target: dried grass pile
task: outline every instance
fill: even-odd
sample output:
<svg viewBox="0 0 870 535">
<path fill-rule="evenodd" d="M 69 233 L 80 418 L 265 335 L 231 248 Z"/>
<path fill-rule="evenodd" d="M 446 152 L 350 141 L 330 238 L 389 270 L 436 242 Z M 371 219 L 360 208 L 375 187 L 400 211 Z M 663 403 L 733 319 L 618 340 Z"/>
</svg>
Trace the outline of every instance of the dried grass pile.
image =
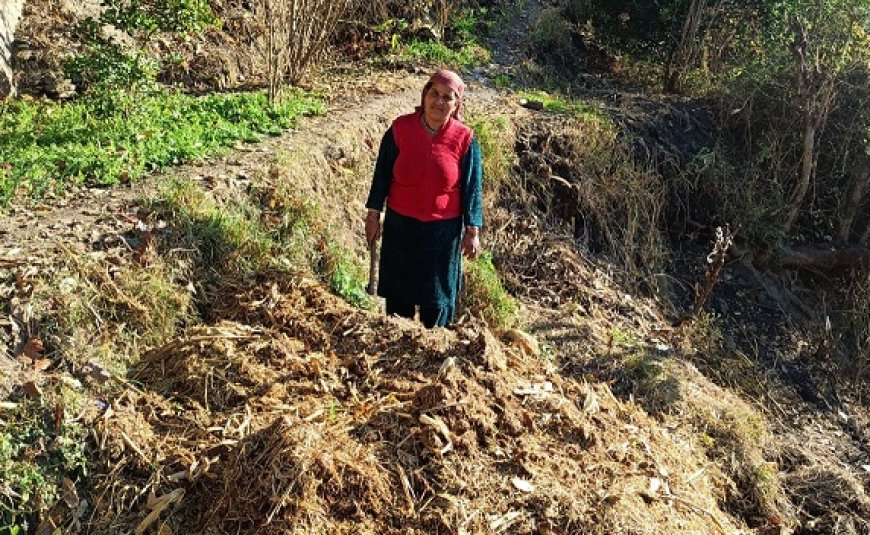
<svg viewBox="0 0 870 535">
<path fill-rule="evenodd" d="M 269 332 L 230 322 L 224 322 L 212 327 L 196 327 L 187 332 L 185 336 L 144 355 L 135 378 L 146 383 L 162 396 L 193 400 L 203 407 L 219 410 L 235 407 L 254 394 L 262 392 L 280 379 L 284 370 L 295 365 L 304 370 L 305 364 L 298 354 L 305 347 L 299 342 L 279 333 Z"/>
<path fill-rule="evenodd" d="M 807 533 L 834 533 L 848 535 L 870 533 L 870 499 L 861 482 L 846 471 L 836 466 L 824 466 L 814 465 L 800 468 L 787 475 L 785 481 L 788 492 L 805 514 L 814 519 Z"/>
<path fill-rule="evenodd" d="M 283 533 L 378 533 L 376 523 L 386 521 L 393 497 L 385 471 L 381 469 L 371 446 L 360 444 L 350 437 L 344 425 L 328 422 L 308 423 L 285 416 L 241 441 L 222 464 L 217 480 L 205 483 L 198 491 L 211 500 L 202 502 L 206 505 L 198 532 Z M 214 487 L 221 490 L 217 493 L 211 492 Z"/>
<path fill-rule="evenodd" d="M 617 400 L 606 385 L 592 385 L 554 370 L 548 360 L 502 344 L 480 324 L 430 332 L 411 322 L 354 310 L 315 283 L 298 280 L 257 286 L 219 300 L 226 321 L 208 331 L 198 329 L 152 353 L 141 365 L 138 378 L 155 399 L 172 394 L 172 403 L 132 404 L 152 429 L 149 479 L 138 469 L 102 473 L 102 488 L 130 488 L 125 514 L 110 513 L 93 524 L 97 533 L 132 529 L 155 517 L 174 532 L 225 533 L 734 533 L 739 526 L 718 507 L 721 492 L 705 469 L 703 454 L 630 405 Z M 210 394 L 209 410 L 204 410 L 204 383 L 225 393 L 222 405 Z M 237 364 L 244 361 L 272 371 L 254 376 Z M 136 456 L 135 451 L 123 450 L 115 459 Z M 287 340 L 294 340 L 293 352 L 280 349 Z M 146 500 L 149 492 L 165 500 Z"/>
</svg>

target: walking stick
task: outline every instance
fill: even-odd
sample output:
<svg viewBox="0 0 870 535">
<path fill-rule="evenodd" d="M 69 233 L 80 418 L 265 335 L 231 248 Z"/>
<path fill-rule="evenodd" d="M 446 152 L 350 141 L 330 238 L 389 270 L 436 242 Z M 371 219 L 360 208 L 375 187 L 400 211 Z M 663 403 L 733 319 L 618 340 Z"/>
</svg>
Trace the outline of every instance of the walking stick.
<svg viewBox="0 0 870 535">
<path fill-rule="evenodd" d="M 370 295 L 376 295 L 377 291 L 377 240 L 372 240 L 369 248 L 370 256 L 369 281 L 365 291 Z"/>
</svg>

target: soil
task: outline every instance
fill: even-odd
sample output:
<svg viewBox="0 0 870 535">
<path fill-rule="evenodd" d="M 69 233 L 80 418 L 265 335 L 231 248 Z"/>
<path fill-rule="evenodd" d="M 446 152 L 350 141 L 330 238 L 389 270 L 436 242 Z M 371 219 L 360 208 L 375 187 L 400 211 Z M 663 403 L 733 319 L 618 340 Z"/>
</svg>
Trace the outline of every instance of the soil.
<svg viewBox="0 0 870 535">
<path fill-rule="evenodd" d="M 151 348 L 132 372 L 133 383 L 93 420 L 94 454 L 99 462 L 91 490 L 70 503 L 59 503 L 42 523 L 84 533 L 151 532 L 249 533 L 781 533 L 870 533 L 870 448 L 866 398 L 824 392 L 818 377 L 796 373 L 802 363 L 782 361 L 792 342 L 777 338 L 782 315 L 749 313 L 748 306 L 768 310 L 760 284 L 733 264 L 714 299 L 714 307 L 734 318 L 724 333 L 740 357 L 723 365 L 696 352 L 679 350 L 680 336 L 660 302 L 627 292 L 606 264 L 579 249 L 572 230 L 535 210 L 531 194 L 517 191 L 492 204 L 486 240 L 512 293 L 521 301 L 526 329 L 544 349 L 533 353 L 507 333 L 496 333 L 468 317 L 452 330 L 425 330 L 413 322 L 354 309 L 306 277 L 254 281 L 245 286 L 221 289 L 209 300 L 208 324 L 193 327 L 163 346 Z M 0 268 L 6 281 L 48 273 L 59 262 L 58 245 L 77 253 L 107 250 L 130 256 L 126 243 L 152 224 L 139 209 L 171 177 L 191 178 L 208 191 L 242 188 L 276 168 L 330 210 L 327 216 L 348 249 L 363 257 L 361 213 L 370 168 L 381 135 L 391 119 L 416 105 L 424 77 L 407 71 L 364 73 L 352 70 L 315 82 L 331 96 L 326 116 L 304 118 L 293 132 L 245 145 L 213 159 L 177 167 L 133 185 L 101 189 L 82 187 L 60 196 L 16 204 L 0 217 Z M 699 424 L 687 416 L 691 407 L 714 406 L 718 416 L 747 402 L 764 414 L 773 434 L 765 443 L 765 459 L 776 462 L 790 504 L 780 507 L 741 503 L 749 489 L 701 443 Z M 613 89 L 606 109 L 650 146 L 686 162 L 710 141 L 712 120 L 699 105 L 641 98 Z M 633 347 L 679 362 L 679 396 L 653 404 L 634 397 L 638 386 L 617 363 L 630 351 L 613 338 L 615 332 L 631 333 Z M 482 70 L 468 92 L 468 113 L 502 116 L 544 136 L 552 121 L 492 89 Z M 16 362 L 0 356 L 7 388 L 18 388 L 27 378 Z M 12 354 L 18 336 L 13 323 L 2 323 L 7 354 Z M 762 350 L 757 355 L 738 350 L 751 339 Z M 520 58 L 516 50 L 495 58 L 506 63 Z M 745 371 L 742 382 L 726 371 L 730 365 Z M 674 130 L 672 112 L 687 128 Z M 750 376 L 761 388 L 745 387 Z M 77 514 L 84 503 L 90 514 Z"/>
</svg>

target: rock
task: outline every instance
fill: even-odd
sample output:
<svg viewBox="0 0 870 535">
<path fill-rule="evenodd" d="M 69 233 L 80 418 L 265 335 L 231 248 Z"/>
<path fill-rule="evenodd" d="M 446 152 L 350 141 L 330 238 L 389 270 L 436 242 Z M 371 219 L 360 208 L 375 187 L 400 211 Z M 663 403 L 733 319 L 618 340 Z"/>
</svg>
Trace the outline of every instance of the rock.
<svg viewBox="0 0 870 535">
<path fill-rule="evenodd" d="M 519 104 L 523 107 L 536 111 L 542 111 L 544 108 L 544 104 L 542 101 L 525 99 L 521 99 Z"/>
<path fill-rule="evenodd" d="M 24 0 L 5 0 L 0 8 L 0 98 L 15 95 L 17 91 L 14 82 L 11 61 L 15 33 L 22 14 Z"/>
</svg>

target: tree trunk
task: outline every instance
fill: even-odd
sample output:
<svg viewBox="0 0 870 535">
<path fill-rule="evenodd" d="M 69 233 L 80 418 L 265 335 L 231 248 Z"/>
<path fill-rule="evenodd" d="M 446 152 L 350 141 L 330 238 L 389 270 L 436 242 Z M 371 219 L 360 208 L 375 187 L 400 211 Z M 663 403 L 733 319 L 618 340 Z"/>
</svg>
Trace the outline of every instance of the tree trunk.
<svg viewBox="0 0 870 535">
<path fill-rule="evenodd" d="M 670 56 L 665 68 L 664 79 L 664 90 L 669 93 L 678 90 L 685 72 L 690 68 L 692 61 L 697 54 L 698 42 L 697 35 L 703 19 L 703 14 L 706 7 L 706 0 L 692 0 L 684 22 L 680 40 Z"/>
<path fill-rule="evenodd" d="M 794 190 L 789 200 L 787 208 L 788 211 L 784 223 L 784 228 L 787 233 L 791 230 L 800 212 L 803 202 L 812 180 L 815 156 L 815 136 L 816 132 L 815 121 L 812 110 L 812 103 L 808 103 L 804 113 L 804 128 L 802 148 L 802 159 L 801 172 Z"/>
<path fill-rule="evenodd" d="M 840 227 L 838 236 L 842 241 L 847 242 L 856 216 L 864 198 L 870 187 L 870 162 L 865 160 L 861 166 L 856 176 L 853 181 L 851 192 L 847 200 L 843 209 Z"/>
</svg>

